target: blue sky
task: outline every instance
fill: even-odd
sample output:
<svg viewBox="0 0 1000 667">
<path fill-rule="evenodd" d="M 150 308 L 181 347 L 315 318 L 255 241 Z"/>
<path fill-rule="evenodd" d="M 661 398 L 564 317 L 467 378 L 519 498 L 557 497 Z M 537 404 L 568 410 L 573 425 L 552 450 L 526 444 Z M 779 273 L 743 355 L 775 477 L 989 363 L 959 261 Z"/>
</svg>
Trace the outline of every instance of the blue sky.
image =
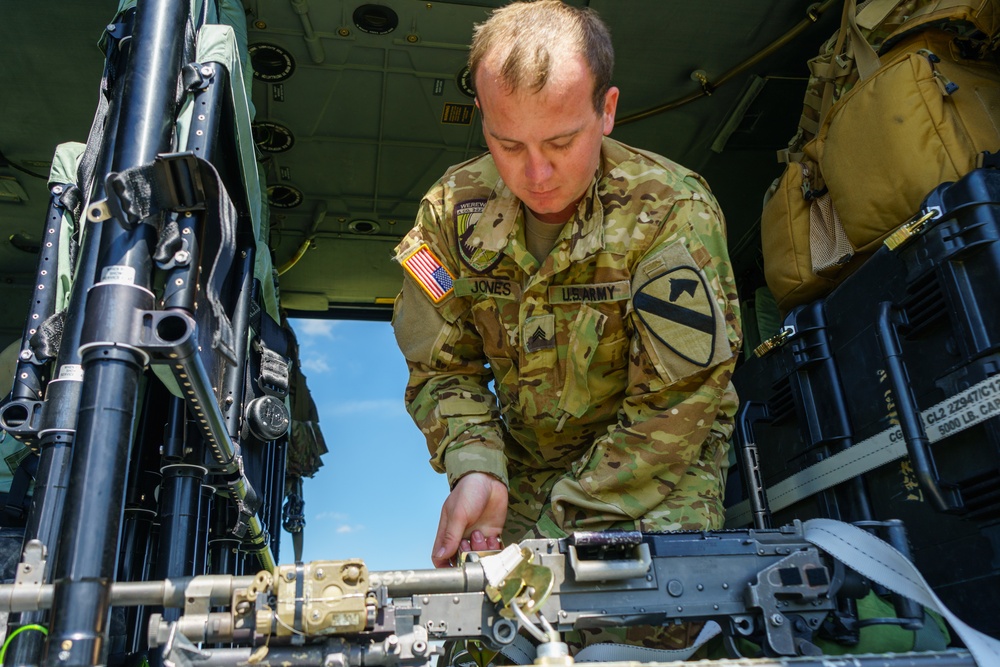
<svg viewBox="0 0 1000 667">
<path fill-rule="evenodd" d="M 388 323 L 297 319 L 291 321 L 299 341 L 302 366 L 320 416 L 320 423 L 329 451 L 319 472 L 305 483 L 305 507 L 304 560 L 361 558 L 375 571 L 431 568 L 430 554 L 440 508 L 448 492 L 446 478 L 432 471 L 424 439 L 404 409 L 403 394 L 408 373 Z M 289 564 L 293 559 L 290 535 L 282 533 L 280 561 Z"/>
</svg>

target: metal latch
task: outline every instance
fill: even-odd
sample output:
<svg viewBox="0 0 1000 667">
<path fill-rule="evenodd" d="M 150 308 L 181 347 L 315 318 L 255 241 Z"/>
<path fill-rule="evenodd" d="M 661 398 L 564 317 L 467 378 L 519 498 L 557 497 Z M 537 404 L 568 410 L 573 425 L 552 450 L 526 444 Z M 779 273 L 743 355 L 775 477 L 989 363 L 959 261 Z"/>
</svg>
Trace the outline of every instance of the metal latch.
<svg viewBox="0 0 1000 667">
<path fill-rule="evenodd" d="M 925 214 L 920 217 L 905 223 L 884 240 L 884 245 L 890 250 L 894 250 L 907 242 L 913 237 L 923 232 L 928 223 L 941 216 L 941 211 L 939 207 L 930 207 Z"/>
<path fill-rule="evenodd" d="M 764 341 L 754 349 L 754 355 L 759 358 L 762 357 L 774 349 L 785 344 L 788 339 L 796 333 L 794 326 L 785 326 L 775 335 Z"/>
</svg>

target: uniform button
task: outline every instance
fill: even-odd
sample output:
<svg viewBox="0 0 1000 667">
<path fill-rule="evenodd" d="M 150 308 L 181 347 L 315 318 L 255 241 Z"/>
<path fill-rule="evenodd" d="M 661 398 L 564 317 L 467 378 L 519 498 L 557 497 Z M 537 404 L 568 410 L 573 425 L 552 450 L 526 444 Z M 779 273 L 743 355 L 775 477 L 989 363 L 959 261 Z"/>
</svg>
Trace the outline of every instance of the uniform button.
<svg viewBox="0 0 1000 667">
<path fill-rule="evenodd" d="M 696 201 L 701 199 L 701 195 L 698 193 L 693 193 L 692 195 L 692 199 Z"/>
</svg>

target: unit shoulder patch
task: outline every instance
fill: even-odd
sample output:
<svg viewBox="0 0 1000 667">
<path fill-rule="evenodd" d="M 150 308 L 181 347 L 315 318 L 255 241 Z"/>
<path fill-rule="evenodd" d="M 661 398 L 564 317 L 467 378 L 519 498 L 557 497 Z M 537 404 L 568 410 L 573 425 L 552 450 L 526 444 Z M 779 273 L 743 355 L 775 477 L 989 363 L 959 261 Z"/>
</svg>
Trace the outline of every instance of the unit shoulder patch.
<svg viewBox="0 0 1000 667">
<path fill-rule="evenodd" d="M 679 266 L 651 279 L 639 287 L 633 298 L 633 305 L 639 317 L 654 337 L 683 359 L 702 368 L 707 367 L 712 360 L 717 330 L 717 314 L 707 285 L 700 271 L 695 266 Z"/>
<path fill-rule="evenodd" d="M 402 266 L 421 287 L 434 303 L 438 303 L 454 291 L 454 278 L 430 249 L 425 242 L 418 247 L 401 261 Z"/>
<path fill-rule="evenodd" d="M 454 216 L 459 244 L 459 253 L 462 260 L 470 268 L 478 273 L 483 273 L 491 269 L 499 263 L 502 253 L 495 251 L 489 251 L 475 245 L 471 241 L 477 224 L 481 218 L 487 202 L 485 198 L 457 202 L 454 208 Z"/>
</svg>

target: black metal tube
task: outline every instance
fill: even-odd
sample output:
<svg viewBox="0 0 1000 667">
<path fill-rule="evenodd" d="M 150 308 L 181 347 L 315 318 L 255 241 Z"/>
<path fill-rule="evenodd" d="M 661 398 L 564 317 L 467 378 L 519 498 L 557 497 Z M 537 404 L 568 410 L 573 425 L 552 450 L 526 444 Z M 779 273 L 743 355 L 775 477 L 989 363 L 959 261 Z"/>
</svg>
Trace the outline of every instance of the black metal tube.
<svg viewBox="0 0 1000 667">
<path fill-rule="evenodd" d="M 736 418 L 736 433 L 738 445 L 737 455 L 740 463 L 740 470 L 743 477 L 744 487 L 752 512 L 754 527 L 758 529 L 771 528 L 771 517 L 754 429 L 754 424 L 760 421 L 769 421 L 769 412 L 765 403 L 752 401 L 742 403 Z"/>
<path fill-rule="evenodd" d="M 24 328 L 11 396 L 12 400 L 37 400 L 42 398 L 44 385 L 49 367 L 47 360 L 38 358 L 29 341 L 43 323 L 55 312 L 58 278 L 58 248 L 62 234 L 62 219 L 65 209 L 60 200 L 60 196 L 68 186 L 61 184 L 53 186 L 49 206 L 46 217 L 33 290 L 28 316 Z"/>
<path fill-rule="evenodd" d="M 240 275 L 239 292 L 232 322 L 234 331 L 240 333 L 234 342 L 235 356 L 238 361 L 235 367 L 228 368 L 223 383 L 223 406 L 228 432 L 233 439 L 239 436 L 243 406 L 243 397 L 247 360 L 247 333 L 250 329 L 250 314 L 255 256 L 253 247 L 246 247 L 240 253 L 239 277 Z"/>
<path fill-rule="evenodd" d="M 895 399 L 903 438 L 921 488 L 928 496 L 933 506 L 940 511 L 950 511 L 962 508 L 962 497 L 956 488 L 944 485 L 940 482 L 932 454 L 929 448 L 929 441 L 921 423 L 919 412 L 910 391 L 908 378 L 896 330 L 901 315 L 891 302 L 880 302 L 877 333 L 893 395 Z"/>
<path fill-rule="evenodd" d="M 50 563 L 45 574 L 45 581 L 51 581 L 57 537 L 61 531 L 82 381 L 81 357 L 79 351 L 85 317 L 84 306 L 87 295 L 94 282 L 100 248 L 102 223 L 81 224 L 79 253 L 74 271 L 60 349 L 52 378 L 47 385 L 43 415 L 43 427 L 39 433 L 41 458 L 24 540 L 37 539 L 48 547 Z M 40 664 L 45 643 L 38 633 L 19 634 L 7 655 L 7 664 L 33 666 Z M 123 79 L 113 78 L 108 82 L 112 93 L 104 121 L 108 127 L 116 127 L 121 113 L 120 94 L 123 88 Z M 105 173 L 111 169 L 115 139 L 109 135 L 100 147 L 96 161 L 96 173 Z M 113 68 L 122 69 L 130 52 L 127 43 L 114 53 L 116 60 Z M 21 623 L 27 623 L 29 618 L 36 618 L 47 625 L 47 612 L 36 612 L 30 617 L 21 616 Z M 103 183 L 98 179 L 95 189 L 103 192 Z M 91 183 L 77 183 L 81 189 L 90 188 Z M 85 200 L 90 193 L 85 191 L 81 193 Z"/>
<path fill-rule="evenodd" d="M 129 351 L 94 350 L 89 356 L 101 355 L 101 363 L 98 367 L 85 356 L 84 360 L 87 376 L 83 387 L 78 420 L 78 435 L 66 506 L 64 526 L 57 549 L 53 613 L 45 665 L 103 665 L 111 582 L 115 568 L 128 447 L 130 440 L 140 366 Z M 85 437 L 89 434 L 100 435 L 93 438 L 108 446 L 96 446 Z"/>
<path fill-rule="evenodd" d="M 152 566 L 151 559 L 145 556 L 151 553 L 151 535 L 156 512 L 140 507 L 125 507 L 122 534 L 122 565 L 129 564 L 128 571 L 129 579 L 122 578 L 123 581 L 144 581 L 150 578 Z M 144 648 L 145 629 L 148 612 L 143 606 L 125 608 L 125 622 L 126 632 L 131 644 L 126 647 L 126 651 L 137 652 Z"/>
<path fill-rule="evenodd" d="M 211 574 L 241 574 L 238 567 L 240 541 L 229 532 L 229 526 L 234 523 L 236 519 L 231 519 L 231 514 L 235 514 L 235 509 L 228 504 L 217 499 L 213 504 L 209 528 L 208 548 L 209 567 L 207 571 Z"/>
<path fill-rule="evenodd" d="M 187 428 L 187 421 L 185 405 L 183 399 L 171 395 L 168 399 L 168 407 L 167 418 L 163 434 L 163 446 L 161 452 L 162 458 L 168 461 L 178 461 L 183 459 Z"/>
<path fill-rule="evenodd" d="M 96 340 L 83 356 L 84 380 L 64 526 L 57 553 L 53 612 L 44 665 L 70 667 L 103 664 L 107 653 L 106 641 L 110 588 L 115 569 L 126 472 L 139 379 L 145 359 L 133 349 L 115 344 L 127 337 L 129 331 L 109 340 Z M 138 5 L 129 65 L 125 75 L 121 116 L 115 131 L 115 155 L 111 165 L 116 172 L 153 161 L 157 153 L 169 151 L 170 147 L 188 4 L 174 0 L 148 0 Z M 128 277 L 140 289 L 148 286 L 150 279 L 150 249 L 155 241 L 155 228 L 144 222 L 127 231 L 116 224 L 104 224 L 100 258 L 101 280 L 116 275 L 119 281 Z"/>
<path fill-rule="evenodd" d="M 58 528 L 69 477 L 71 453 L 69 438 L 62 434 L 55 434 L 43 440 L 37 478 L 45 483 L 36 485 L 32 498 L 32 506 L 25 529 L 26 542 L 31 539 L 39 539 L 43 544 L 52 545 L 56 543 L 56 536 L 52 531 Z M 44 636 L 34 632 L 19 633 L 7 654 L 6 665 L 23 666 L 37 665 L 44 646 Z M 8 628 L 8 636 L 18 627 L 35 624 L 47 625 L 47 611 L 21 612 L 16 622 L 12 622 Z"/>
<path fill-rule="evenodd" d="M 197 542 L 196 528 L 198 524 L 203 483 L 207 473 L 204 467 L 187 464 L 172 464 L 161 468 L 163 479 L 160 492 L 160 510 L 161 528 L 156 579 L 174 578 L 194 575 L 195 549 Z M 174 612 L 166 620 L 176 620 Z"/>
<path fill-rule="evenodd" d="M 208 549 L 210 518 L 216 491 L 216 487 L 205 484 L 201 489 L 202 496 L 196 534 L 197 541 L 195 551 L 195 574 L 207 574 L 208 562 Z"/>
</svg>

